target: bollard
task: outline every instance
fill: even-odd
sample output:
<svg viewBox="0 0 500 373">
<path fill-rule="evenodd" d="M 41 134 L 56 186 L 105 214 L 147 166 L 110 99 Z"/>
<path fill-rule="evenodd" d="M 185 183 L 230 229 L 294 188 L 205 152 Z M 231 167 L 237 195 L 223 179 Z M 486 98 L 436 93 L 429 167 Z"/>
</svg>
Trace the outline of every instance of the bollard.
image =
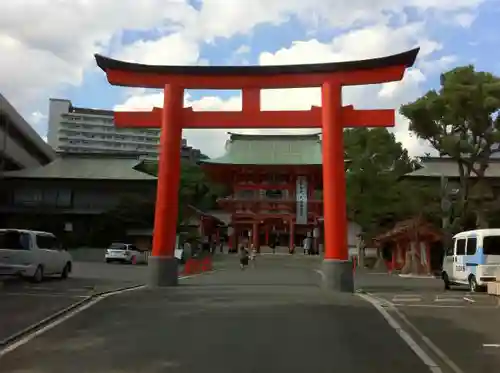
<svg viewBox="0 0 500 373">
<path fill-rule="evenodd" d="M 184 266 L 183 275 L 190 275 L 194 273 L 194 262 L 195 260 L 190 258 L 190 259 L 187 260 Z"/>
</svg>

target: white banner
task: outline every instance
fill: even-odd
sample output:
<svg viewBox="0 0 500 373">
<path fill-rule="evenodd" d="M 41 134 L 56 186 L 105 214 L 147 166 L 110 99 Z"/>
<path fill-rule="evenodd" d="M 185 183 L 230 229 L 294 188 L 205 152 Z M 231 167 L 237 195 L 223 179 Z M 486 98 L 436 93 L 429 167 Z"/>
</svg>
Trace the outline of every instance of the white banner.
<svg viewBox="0 0 500 373">
<path fill-rule="evenodd" d="M 306 225 L 308 222 L 307 199 L 308 193 L 308 189 L 307 178 L 304 176 L 298 176 L 296 182 L 296 199 L 297 203 L 296 214 L 296 224 L 302 225 Z"/>
</svg>

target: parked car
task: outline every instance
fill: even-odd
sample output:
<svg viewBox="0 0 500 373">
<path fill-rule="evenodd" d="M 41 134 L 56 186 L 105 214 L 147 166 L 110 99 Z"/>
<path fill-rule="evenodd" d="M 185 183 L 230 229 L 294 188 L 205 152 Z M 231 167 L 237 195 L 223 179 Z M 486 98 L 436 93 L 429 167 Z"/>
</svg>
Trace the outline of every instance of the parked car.
<svg viewBox="0 0 500 373">
<path fill-rule="evenodd" d="M 32 278 L 33 282 L 41 282 L 45 276 L 58 275 L 64 279 L 68 277 L 72 269 L 72 258 L 68 251 L 66 251 L 53 233 L 20 229 L 0 229 L 0 275 L 12 275 Z"/>
<path fill-rule="evenodd" d="M 496 281 L 496 274 L 500 267 L 500 229 L 479 229 L 469 231 L 461 232 L 455 235 L 451 245 L 447 250 L 443 259 L 442 274 L 441 274 L 444 284 L 445 289 L 449 290 L 452 285 L 467 285 L 471 292 L 475 292 L 486 289 L 487 283 Z"/>
<path fill-rule="evenodd" d="M 105 259 L 106 263 L 117 262 L 132 264 L 136 264 L 147 263 L 148 257 L 148 252 L 141 250 L 132 244 L 122 243 L 112 243 L 106 251 L 105 255 Z"/>
</svg>

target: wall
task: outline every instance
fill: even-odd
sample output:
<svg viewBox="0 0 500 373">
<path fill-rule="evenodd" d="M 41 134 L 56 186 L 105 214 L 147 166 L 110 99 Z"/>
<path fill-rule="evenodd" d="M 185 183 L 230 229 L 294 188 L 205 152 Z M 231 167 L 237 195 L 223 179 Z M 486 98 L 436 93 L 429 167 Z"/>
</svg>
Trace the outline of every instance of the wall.
<svg viewBox="0 0 500 373">
<path fill-rule="evenodd" d="M 17 169 L 40 166 L 48 163 L 55 159 L 56 155 L 54 151 L 36 132 L 5 98 L 0 93 L 0 158 L 6 159 L 9 163 Z"/>
</svg>

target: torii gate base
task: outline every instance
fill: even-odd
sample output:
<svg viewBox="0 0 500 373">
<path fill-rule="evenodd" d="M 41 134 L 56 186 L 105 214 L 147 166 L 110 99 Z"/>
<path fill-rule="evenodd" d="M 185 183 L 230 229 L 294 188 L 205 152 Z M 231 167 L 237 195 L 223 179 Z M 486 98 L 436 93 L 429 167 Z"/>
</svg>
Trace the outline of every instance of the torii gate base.
<svg viewBox="0 0 500 373">
<path fill-rule="evenodd" d="M 106 72 L 108 80 L 112 85 L 164 89 L 164 109 L 154 109 L 150 112 L 115 112 L 115 126 L 127 127 L 161 127 L 160 151 L 153 245 L 153 252 L 149 260 L 150 286 L 174 286 L 178 284 L 178 274 L 177 261 L 174 256 L 178 210 L 178 195 L 180 172 L 180 150 L 183 128 L 322 128 L 323 183 L 325 240 L 324 260 L 322 266 L 323 286 L 328 289 L 345 292 L 353 292 L 354 286 L 352 266 L 348 259 L 346 201 L 343 138 L 343 129 L 347 126 L 394 126 L 394 110 L 356 110 L 352 107 L 342 105 L 341 88 L 347 85 L 375 84 L 401 80 L 407 67 L 412 66 L 418 53 L 418 49 L 396 55 L 370 60 L 308 65 L 226 67 L 216 66 L 149 66 L 119 61 L 96 55 L 97 65 Z M 299 88 L 305 87 L 322 87 L 322 107 L 304 111 L 260 111 L 260 89 Z M 184 89 L 243 89 L 243 107 L 241 112 L 195 112 L 190 108 L 183 108 Z"/>
</svg>

